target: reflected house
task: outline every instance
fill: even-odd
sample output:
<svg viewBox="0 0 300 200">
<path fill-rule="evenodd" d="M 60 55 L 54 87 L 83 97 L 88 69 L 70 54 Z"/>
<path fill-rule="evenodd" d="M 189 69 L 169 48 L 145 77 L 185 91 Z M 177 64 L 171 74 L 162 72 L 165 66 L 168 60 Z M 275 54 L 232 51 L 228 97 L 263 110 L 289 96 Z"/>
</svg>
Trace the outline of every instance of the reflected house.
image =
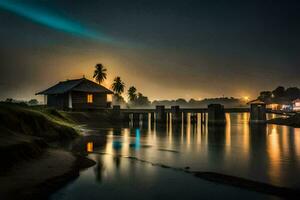
<svg viewBox="0 0 300 200">
<path fill-rule="evenodd" d="M 111 106 L 111 96 L 113 92 L 106 88 L 92 81 L 85 78 L 80 78 L 82 79 L 78 79 L 63 81 L 47 89 L 36 94 L 37 95 L 45 95 L 45 104 L 50 107 L 53 107 L 59 109 L 90 109 L 103 108 L 107 108 Z"/>
<path fill-rule="evenodd" d="M 93 152 L 94 150 L 93 146 L 93 142 L 88 142 L 86 146 L 87 153 L 88 152 Z"/>
</svg>

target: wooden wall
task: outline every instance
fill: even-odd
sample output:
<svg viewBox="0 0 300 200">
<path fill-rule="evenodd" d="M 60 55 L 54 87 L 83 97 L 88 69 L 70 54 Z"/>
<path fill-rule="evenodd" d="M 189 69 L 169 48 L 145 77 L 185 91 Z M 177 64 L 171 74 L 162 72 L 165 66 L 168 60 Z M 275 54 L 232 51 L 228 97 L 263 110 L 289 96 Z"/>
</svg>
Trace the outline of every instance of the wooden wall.
<svg viewBox="0 0 300 200">
<path fill-rule="evenodd" d="M 107 94 L 99 93 L 94 93 L 76 92 L 72 92 L 72 103 L 73 109 L 81 109 L 100 108 L 106 108 L 107 106 Z M 93 103 L 87 103 L 87 95 L 89 94 L 93 94 Z"/>
<path fill-rule="evenodd" d="M 72 108 L 75 109 L 85 109 L 102 108 L 106 108 L 108 107 L 107 98 L 107 94 L 99 93 L 93 93 L 77 92 L 73 92 L 71 93 L 72 97 Z M 53 107 L 59 109 L 69 109 L 68 105 L 69 101 L 69 97 L 67 92 L 66 94 L 51 95 L 47 95 L 47 104 L 49 107 Z M 87 103 L 87 94 L 93 94 L 93 103 Z"/>
<path fill-rule="evenodd" d="M 47 105 L 50 107 L 54 107 L 58 109 L 67 109 L 68 107 L 68 94 L 56 94 L 54 95 L 47 95 Z"/>
</svg>

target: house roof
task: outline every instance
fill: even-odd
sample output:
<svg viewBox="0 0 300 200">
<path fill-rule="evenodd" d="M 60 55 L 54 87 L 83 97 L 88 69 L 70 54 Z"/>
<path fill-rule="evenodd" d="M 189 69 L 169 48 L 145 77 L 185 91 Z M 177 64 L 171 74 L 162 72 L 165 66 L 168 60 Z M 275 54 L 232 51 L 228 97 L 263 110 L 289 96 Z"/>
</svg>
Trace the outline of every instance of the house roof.
<svg viewBox="0 0 300 200">
<path fill-rule="evenodd" d="M 84 92 L 99 93 L 113 94 L 113 92 L 105 87 L 98 84 L 85 78 L 80 78 L 82 79 L 76 79 L 64 81 L 60 82 L 53 86 L 43 91 L 36 93 L 36 95 L 42 95 L 57 94 L 61 94 L 66 93 L 72 91 Z"/>
</svg>

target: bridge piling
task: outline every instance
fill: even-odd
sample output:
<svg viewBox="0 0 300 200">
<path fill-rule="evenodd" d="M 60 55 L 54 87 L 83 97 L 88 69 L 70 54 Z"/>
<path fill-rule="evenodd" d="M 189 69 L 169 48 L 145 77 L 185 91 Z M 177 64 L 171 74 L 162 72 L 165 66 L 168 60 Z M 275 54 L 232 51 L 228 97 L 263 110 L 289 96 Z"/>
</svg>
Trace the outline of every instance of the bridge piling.
<svg viewBox="0 0 300 200">
<path fill-rule="evenodd" d="M 143 127 L 145 125 L 148 125 L 149 115 L 149 113 L 143 113 L 141 115 Z"/>
<path fill-rule="evenodd" d="M 197 124 L 197 117 L 198 119 L 197 113 L 191 113 L 190 116 L 191 124 Z"/>
<path fill-rule="evenodd" d="M 225 115 L 224 106 L 220 104 L 212 104 L 208 105 L 208 124 L 212 125 L 215 124 L 225 124 L 226 122 Z"/>
<path fill-rule="evenodd" d="M 251 103 L 250 112 L 250 123 L 265 123 L 266 121 L 266 107 L 265 103 L 253 103 L 252 105 Z"/>
<path fill-rule="evenodd" d="M 171 106 L 172 121 L 173 122 L 181 122 L 182 118 L 182 115 L 180 111 L 180 107 L 178 106 Z"/>
<path fill-rule="evenodd" d="M 155 115 L 154 117 L 155 113 L 154 112 L 150 112 L 150 120 L 151 124 L 153 124 L 155 120 Z"/>
<path fill-rule="evenodd" d="M 166 116 L 167 118 L 165 110 L 165 106 L 161 105 L 163 106 L 156 106 L 156 122 L 159 123 L 166 123 Z"/>
<path fill-rule="evenodd" d="M 121 110 L 119 105 L 114 105 L 112 110 L 112 114 L 114 118 L 118 121 L 122 120 L 121 119 Z"/>
<path fill-rule="evenodd" d="M 187 113 L 186 112 L 182 112 L 182 116 L 183 124 L 186 124 L 187 122 Z"/>
<path fill-rule="evenodd" d="M 135 127 L 139 126 L 140 118 L 140 113 L 133 113 L 133 119 L 132 117 L 133 126 Z"/>
<path fill-rule="evenodd" d="M 128 113 L 121 113 L 121 118 L 122 122 L 127 123 L 131 122 L 130 121 L 130 114 Z"/>
</svg>

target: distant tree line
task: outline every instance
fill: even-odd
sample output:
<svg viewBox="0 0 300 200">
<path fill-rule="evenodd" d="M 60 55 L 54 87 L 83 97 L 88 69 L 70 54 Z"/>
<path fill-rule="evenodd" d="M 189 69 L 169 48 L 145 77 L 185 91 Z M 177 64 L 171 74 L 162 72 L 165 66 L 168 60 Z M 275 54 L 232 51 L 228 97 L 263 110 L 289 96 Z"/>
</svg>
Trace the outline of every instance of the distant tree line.
<svg viewBox="0 0 300 200">
<path fill-rule="evenodd" d="M 182 98 L 180 98 L 176 100 L 154 100 L 151 105 L 153 106 L 160 105 L 164 105 L 168 107 L 178 105 L 182 107 L 192 108 L 195 107 L 199 108 L 200 107 L 206 107 L 210 104 L 221 104 L 225 106 L 226 107 L 243 107 L 247 105 L 245 101 L 242 99 L 240 99 L 232 97 L 222 97 L 218 98 L 207 98 L 200 100 L 196 100 L 192 98 L 193 99 L 188 100 L 188 101 Z"/>
<path fill-rule="evenodd" d="M 277 88 L 272 91 L 262 91 L 258 97 L 259 100 L 266 102 L 270 102 L 287 101 L 292 101 L 296 99 L 300 98 L 300 89 L 297 87 L 290 87 L 286 89 L 282 86 L 278 86 Z"/>
<path fill-rule="evenodd" d="M 38 100 L 36 99 L 32 99 L 28 101 L 17 100 L 12 98 L 8 98 L 4 101 L 1 101 L 7 103 L 11 103 L 23 105 L 35 106 L 39 104 Z"/>
</svg>

